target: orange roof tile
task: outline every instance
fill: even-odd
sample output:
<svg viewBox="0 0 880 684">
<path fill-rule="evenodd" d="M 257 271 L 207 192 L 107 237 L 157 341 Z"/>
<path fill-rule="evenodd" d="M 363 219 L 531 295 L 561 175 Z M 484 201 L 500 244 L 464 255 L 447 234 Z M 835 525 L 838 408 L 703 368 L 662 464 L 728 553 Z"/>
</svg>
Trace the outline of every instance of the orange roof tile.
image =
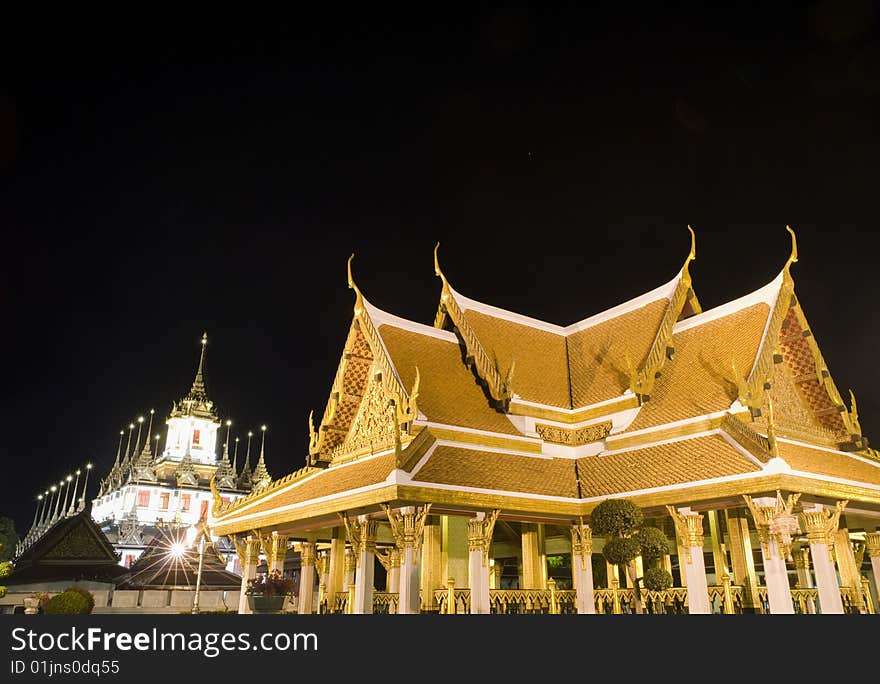
<svg viewBox="0 0 880 684">
<path fill-rule="evenodd" d="M 637 309 L 571 334 L 567 338 L 568 354 L 571 373 L 572 409 L 619 397 L 630 385 L 626 358 L 628 354 L 632 367 L 637 369 L 647 357 L 669 303 L 669 299 L 661 298 Z"/>
<path fill-rule="evenodd" d="M 760 467 L 745 456 L 719 435 L 709 435 L 622 452 L 577 459 L 579 477 L 583 496 L 588 497 L 610 495 L 758 471 Z"/>
<path fill-rule="evenodd" d="M 298 503 L 382 482 L 395 466 L 395 453 L 390 453 L 385 455 L 372 458 L 367 458 L 344 465 L 330 467 L 302 480 L 291 488 L 269 499 L 263 499 L 252 507 L 244 508 L 242 514 L 246 515 L 270 511 L 291 504 Z M 227 515 L 232 518 L 237 517 L 240 509 L 234 509 Z M 226 513 L 221 518 L 226 517 Z"/>
<path fill-rule="evenodd" d="M 570 459 L 551 459 L 477 450 L 441 444 L 433 452 L 427 461 L 413 476 L 414 481 L 429 482 L 486 489 L 566 497 L 577 497 L 574 462 Z"/>
<path fill-rule="evenodd" d="M 874 485 L 880 485 L 880 463 L 865 462 L 869 459 L 862 459 L 845 453 L 814 448 L 804 445 L 778 441 L 777 444 L 780 457 L 794 469 L 815 474 L 862 482 Z"/>
<path fill-rule="evenodd" d="M 735 359 L 738 372 L 746 374 L 751 368 L 761 341 L 770 308 L 766 303 L 758 303 L 717 319 L 674 333 L 675 356 L 665 367 L 655 386 L 650 400 L 644 404 L 627 431 L 632 431 L 724 410 L 738 397 L 730 361 Z"/>
<path fill-rule="evenodd" d="M 490 407 L 484 392 L 463 362 L 459 345 L 454 342 L 385 324 L 377 329 L 385 344 L 391 359 L 405 387 L 412 387 L 417 366 L 420 376 L 418 407 L 430 421 L 451 425 L 507 434 L 520 434 L 506 416 Z"/>
</svg>

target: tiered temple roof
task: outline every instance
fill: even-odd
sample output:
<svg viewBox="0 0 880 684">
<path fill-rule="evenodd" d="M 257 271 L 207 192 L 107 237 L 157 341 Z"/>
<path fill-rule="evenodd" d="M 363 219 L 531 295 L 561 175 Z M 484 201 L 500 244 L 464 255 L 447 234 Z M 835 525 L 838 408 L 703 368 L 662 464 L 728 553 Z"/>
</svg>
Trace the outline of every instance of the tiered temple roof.
<svg viewBox="0 0 880 684">
<path fill-rule="evenodd" d="M 355 291 L 354 315 L 325 410 L 317 429 L 311 417 L 307 466 L 255 493 L 221 507 L 216 496 L 212 521 L 218 534 L 246 533 L 263 527 L 292 532 L 318 528 L 340 512 L 373 513 L 384 503 L 406 505 L 430 501 L 434 514 L 498 508 L 506 515 L 549 521 L 577 520 L 607 497 L 627 497 L 648 508 L 680 503 L 713 505 L 779 489 L 798 492 L 824 503 L 842 497 L 880 511 L 880 459 L 861 433 L 855 401 L 844 404 L 794 291 L 791 265 L 797 261 L 797 242 L 792 231 L 792 253 L 779 275 L 758 291 L 703 312 L 692 286 L 689 265 L 696 257 L 694 242 L 682 268 L 672 280 L 635 299 L 563 328 L 463 297 L 449 285 L 435 254 L 435 270 L 443 283 L 434 328 L 377 309 L 364 298 L 349 272 L 349 287 Z"/>
</svg>

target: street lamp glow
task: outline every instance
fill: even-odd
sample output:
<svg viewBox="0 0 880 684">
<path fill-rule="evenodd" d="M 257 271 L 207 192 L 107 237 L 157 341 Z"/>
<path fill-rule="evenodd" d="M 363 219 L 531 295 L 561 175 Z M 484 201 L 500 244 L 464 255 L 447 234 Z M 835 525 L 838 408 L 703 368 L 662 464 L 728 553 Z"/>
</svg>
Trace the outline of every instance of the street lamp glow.
<svg viewBox="0 0 880 684">
<path fill-rule="evenodd" d="M 186 547 L 183 543 L 179 542 L 174 542 L 170 548 L 170 552 L 171 556 L 177 559 L 181 558 L 186 551 Z"/>
<path fill-rule="evenodd" d="M 264 433 L 267 429 L 267 426 L 265 424 L 261 426 L 261 429 Z"/>
<path fill-rule="evenodd" d="M 228 427 L 231 426 L 232 422 L 229 418 L 226 422 L 226 426 Z"/>
<path fill-rule="evenodd" d="M 53 484 L 50 488 L 50 491 L 54 493 L 57 489 L 58 488 L 54 485 Z"/>
<path fill-rule="evenodd" d="M 93 468 L 93 465 L 90 463 L 89 462 L 86 466 L 87 469 L 89 470 Z"/>
<path fill-rule="evenodd" d="M 68 482 L 72 481 L 73 477 L 73 476 L 69 474 L 69 475 L 66 476 L 66 481 Z"/>
</svg>

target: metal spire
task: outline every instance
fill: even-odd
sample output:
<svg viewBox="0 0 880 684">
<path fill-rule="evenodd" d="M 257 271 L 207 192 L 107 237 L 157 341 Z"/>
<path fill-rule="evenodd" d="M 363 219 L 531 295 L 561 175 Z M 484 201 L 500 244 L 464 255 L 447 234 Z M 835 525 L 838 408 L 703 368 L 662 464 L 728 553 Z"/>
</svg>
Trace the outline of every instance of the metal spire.
<svg viewBox="0 0 880 684">
<path fill-rule="evenodd" d="M 84 481 L 84 485 L 79 505 L 78 510 L 82 511 L 85 507 L 85 503 L 87 494 L 88 479 L 90 471 L 93 467 L 91 463 L 86 463 L 86 476 Z"/>
<path fill-rule="evenodd" d="M 77 507 L 77 498 L 76 498 L 81 471 L 81 469 L 77 469 L 75 473 L 76 477 L 73 493 L 71 500 L 69 509 L 67 509 L 67 516 L 71 516 L 75 514 Z"/>
<path fill-rule="evenodd" d="M 253 435 L 253 431 L 248 431 L 248 438 L 246 454 L 246 459 L 243 470 L 243 475 L 245 472 L 250 473 L 250 454 L 251 440 Z"/>
<path fill-rule="evenodd" d="M 70 483 L 73 479 L 73 475 L 68 474 L 65 479 L 66 484 L 65 491 L 64 503 L 61 509 L 61 517 L 65 517 L 67 514 L 67 504 L 68 498 L 70 491 L 69 487 Z"/>
<path fill-rule="evenodd" d="M 205 331 L 201 339 L 201 351 L 199 363 L 195 378 L 191 389 L 189 398 L 196 399 L 200 399 L 204 400 L 206 397 L 206 393 L 204 379 L 204 365 L 208 335 Z"/>
<path fill-rule="evenodd" d="M 130 423 L 129 427 L 129 431 L 127 445 L 125 455 L 122 462 L 122 468 L 124 469 L 127 465 L 129 461 L 130 456 L 130 452 L 131 440 L 132 432 L 135 426 L 134 423 Z"/>
<path fill-rule="evenodd" d="M 48 505 L 45 511 L 40 523 L 41 527 L 45 526 L 48 520 L 48 515 L 52 508 L 54 502 L 55 494 L 57 487 L 53 484 L 47 492 L 47 498 L 52 498 Z"/>
<path fill-rule="evenodd" d="M 150 409 L 150 415 L 148 429 L 148 433 L 146 437 L 143 449 L 143 453 L 149 454 L 151 453 L 150 446 L 151 436 L 153 417 L 155 412 L 154 409 Z"/>
<path fill-rule="evenodd" d="M 138 432 L 134 450 L 132 453 L 133 458 L 138 452 L 138 446 L 142 431 L 142 425 L 144 421 L 144 416 L 139 416 L 137 420 L 138 426 Z"/>
<path fill-rule="evenodd" d="M 55 500 L 55 509 L 52 516 L 52 521 L 56 520 L 58 516 L 58 511 L 60 503 L 61 497 L 61 488 L 64 487 L 64 481 L 62 480 L 58 486 L 58 494 Z"/>
<path fill-rule="evenodd" d="M 124 435 L 124 431 L 122 429 L 119 434 L 120 435 L 118 445 L 116 457 L 114 464 L 113 469 L 114 470 L 118 468 L 120 464 L 121 444 Z"/>
</svg>

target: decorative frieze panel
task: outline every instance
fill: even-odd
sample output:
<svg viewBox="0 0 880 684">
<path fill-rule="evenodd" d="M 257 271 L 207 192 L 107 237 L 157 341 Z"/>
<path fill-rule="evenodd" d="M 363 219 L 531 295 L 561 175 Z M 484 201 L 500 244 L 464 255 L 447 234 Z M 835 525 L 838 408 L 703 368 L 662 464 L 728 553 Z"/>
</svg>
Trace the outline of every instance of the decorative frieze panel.
<svg viewBox="0 0 880 684">
<path fill-rule="evenodd" d="M 611 420 L 600 423 L 572 429 L 545 424 L 535 424 L 536 431 L 543 440 L 551 443 L 572 446 L 578 446 L 605 439 L 610 433 L 612 426 Z"/>
</svg>

